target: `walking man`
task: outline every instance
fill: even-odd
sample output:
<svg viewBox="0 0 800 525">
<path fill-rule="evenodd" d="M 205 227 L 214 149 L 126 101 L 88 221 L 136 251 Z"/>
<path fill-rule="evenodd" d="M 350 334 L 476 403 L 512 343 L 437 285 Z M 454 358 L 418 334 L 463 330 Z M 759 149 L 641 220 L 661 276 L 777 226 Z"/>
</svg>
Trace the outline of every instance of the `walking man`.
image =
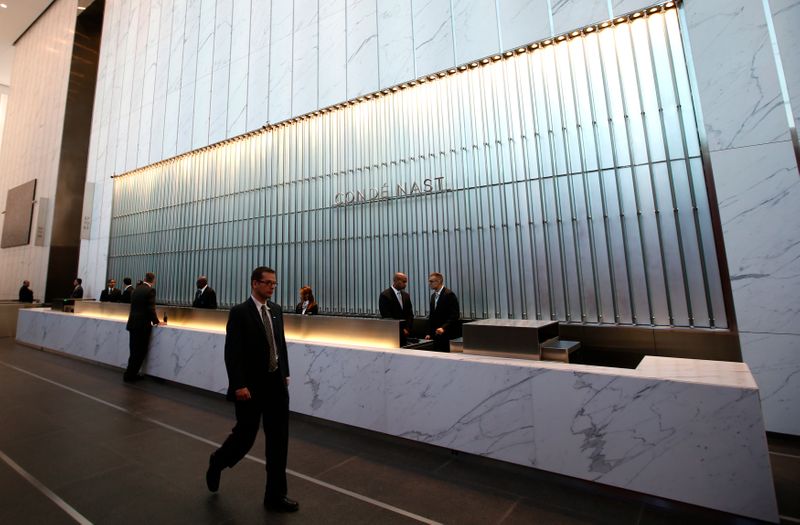
<svg viewBox="0 0 800 525">
<path fill-rule="evenodd" d="M 293 512 L 299 509 L 299 503 L 287 497 L 286 465 L 287 461 L 289 400 L 288 392 L 289 372 L 287 352 L 281 308 L 270 300 L 277 285 L 275 270 L 267 267 L 258 267 L 251 273 L 251 297 L 231 309 L 227 323 L 224 355 L 229 380 L 228 399 L 235 402 L 236 425 L 221 447 L 210 456 L 206 478 L 208 489 L 212 492 L 218 491 L 222 469 L 232 467 L 246 455 L 254 443 L 262 419 L 265 433 L 266 487 L 263 503 L 268 510 L 279 512 Z"/>
</svg>

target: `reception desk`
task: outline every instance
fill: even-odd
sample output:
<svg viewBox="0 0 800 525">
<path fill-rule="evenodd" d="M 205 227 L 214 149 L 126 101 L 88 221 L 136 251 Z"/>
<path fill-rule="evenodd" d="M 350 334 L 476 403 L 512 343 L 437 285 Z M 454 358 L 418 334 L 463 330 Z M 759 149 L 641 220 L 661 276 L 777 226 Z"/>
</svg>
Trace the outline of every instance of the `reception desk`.
<svg viewBox="0 0 800 525">
<path fill-rule="evenodd" d="M 776 523 L 778 517 L 758 389 L 746 364 L 646 356 L 636 370 L 458 354 L 450 354 L 365 346 L 354 332 L 350 344 L 343 330 L 337 342 L 310 341 L 289 337 L 288 348 L 292 379 L 290 390 L 292 411 L 430 444 Z M 123 368 L 128 358 L 128 337 L 123 320 L 90 313 L 69 314 L 28 308 L 19 312 L 17 341 Z M 170 325 L 155 328 L 145 373 L 222 394 L 228 386 L 223 359 L 224 329 Z"/>
</svg>

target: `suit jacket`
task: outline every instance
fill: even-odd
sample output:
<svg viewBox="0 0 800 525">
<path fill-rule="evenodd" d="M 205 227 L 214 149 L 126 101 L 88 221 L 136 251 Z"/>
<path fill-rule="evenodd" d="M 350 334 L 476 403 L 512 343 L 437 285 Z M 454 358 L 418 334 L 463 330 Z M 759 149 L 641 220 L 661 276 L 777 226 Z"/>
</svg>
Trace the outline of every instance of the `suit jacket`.
<svg viewBox="0 0 800 525">
<path fill-rule="evenodd" d="M 444 329 L 444 336 L 449 339 L 460 337 L 460 312 L 459 303 L 456 294 L 448 288 L 444 287 L 439 297 L 438 304 L 434 307 L 434 298 L 432 293 L 430 304 L 428 330 L 429 335 L 433 336 L 436 329 L 440 327 Z"/>
<path fill-rule="evenodd" d="M 134 288 L 132 285 L 130 285 L 122 291 L 121 295 L 120 300 L 119 302 L 124 303 L 131 303 L 131 299 Z"/>
<path fill-rule="evenodd" d="M 110 293 L 107 287 L 103 289 L 100 295 L 99 301 L 104 302 L 119 302 L 122 294 L 120 290 L 116 288 L 113 288 Z"/>
<path fill-rule="evenodd" d="M 158 324 L 159 320 L 157 316 L 155 306 L 156 290 L 148 285 L 143 283 L 136 287 L 132 294 L 130 312 L 126 327 L 128 331 L 149 329 L 154 325 Z"/>
<path fill-rule="evenodd" d="M 28 303 L 32 303 L 34 298 L 32 290 L 28 287 L 22 286 L 19 291 L 19 302 Z"/>
<path fill-rule="evenodd" d="M 70 296 L 70 298 L 79 298 L 77 299 L 83 298 L 83 289 L 81 285 L 78 285 L 78 286 L 74 288 Z"/>
<path fill-rule="evenodd" d="M 400 327 L 410 329 L 413 321 L 413 306 L 408 293 L 402 290 L 400 291 L 403 302 L 402 308 L 393 289 L 390 287 L 380 293 L 379 300 L 379 310 L 382 318 L 387 318 L 403 320 L 404 322 Z"/>
<path fill-rule="evenodd" d="M 234 400 L 236 390 L 246 387 L 254 398 L 264 392 L 268 373 L 269 353 L 266 332 L 259 310 L 252 298 L 248 298 L 245 302 L 235 306 L 230 310 L 227 324 L 224 355 L 229 382 L 227 396 L 228 400 Z M 272 321 L 280 374 L 284 378 L 289 377 L 289 367 L 282 312 L 280 306 L 268 300 L 267 305 Z"/>
<path fill-rule="evenodd" d="M 193 302 L 192 307 L 196 308 L 217 309 L 217 300 L 215 291 L 208 285 L 203 292 L 203 293 L 198 296 L 196 296 Z"/>
<path fill-rule="evenodd" d="M 307 309 L 305 315 L 318 315 L 319 311 L 318 304 L 314 304 L 311 308 Z M 303 314 L 303 302 L 301 302 L 296 305 L 295 310 L 295 314 Z"/>
</svg>

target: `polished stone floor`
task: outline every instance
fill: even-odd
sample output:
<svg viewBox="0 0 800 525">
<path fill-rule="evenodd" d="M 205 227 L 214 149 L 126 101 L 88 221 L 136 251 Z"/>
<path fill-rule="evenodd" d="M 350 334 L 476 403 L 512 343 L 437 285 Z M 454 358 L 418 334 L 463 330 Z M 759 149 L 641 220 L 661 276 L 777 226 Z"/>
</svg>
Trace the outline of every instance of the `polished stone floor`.
<svg viewBox="0 0 800 525">
<path fill-rule="evenodd" d="M 264 485 L 263 434 L 247 458 L 233 469 L 224 471 L 219 494 L 210 494 L 205 487 L 204 476 L 208 455 L 226 436 L 233 423 L 232 406 L 218 396 L 147 378 L 134 386 L 122 383 L 120 371 L 15 344 L 11 338 L 0 339 L 0 523 L 95 523 L 151 525 L 165 523 L 297 523 L 385 524 L 403 523 L 573 524 L 578 523 L 641 524 L 672 523 L 750 523 L 742 518 L 516 466 L 293 414 L 290 425 L 289 495 L 301 502 L 301 512 L 289 515 L 267 513 L 261 506 Z M 783 523 L 800 523 L 800 438 L 770 435 L 769 439 L 774 478 Z"/>
</svg>

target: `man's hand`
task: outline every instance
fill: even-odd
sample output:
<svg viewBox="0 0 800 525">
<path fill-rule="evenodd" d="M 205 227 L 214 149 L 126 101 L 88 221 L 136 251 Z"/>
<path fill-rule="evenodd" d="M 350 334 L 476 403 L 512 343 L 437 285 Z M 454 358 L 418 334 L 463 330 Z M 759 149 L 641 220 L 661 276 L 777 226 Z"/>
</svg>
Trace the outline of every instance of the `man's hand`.
<svg viewBox="0 0 800 525">
<path fill-rule="evenodd" d="M 237 401 L 246 401 L 251 399 L 251 395 L 249 389 L 246 387 L 238 389 L 235 392 L 235 397 Z"/>
<path fill-rule="evenodd" d="M 436 335 L 440 335 L 444 334 L 444 329 L 441 327 L 440 327 L 435 330 Z"/>
<path fill-rule="evenodd" d="M 410 332 L 409 331 L 409 330 L 404 328 L 402 331 L 403 335 L 407 337 L 408 337 Z"/>
<path fill-rule="evenodd" d="M 431 336 L 430 335 L 426 335 L 424 339 L 426 340 L 430 340 L 431 338 Z"/>
<path fill-rule="evenodd" d="M 290 381 L 290 377 L 287 376 L 285 379 L 285 383 L 288 388 Z"/>
</svg>

